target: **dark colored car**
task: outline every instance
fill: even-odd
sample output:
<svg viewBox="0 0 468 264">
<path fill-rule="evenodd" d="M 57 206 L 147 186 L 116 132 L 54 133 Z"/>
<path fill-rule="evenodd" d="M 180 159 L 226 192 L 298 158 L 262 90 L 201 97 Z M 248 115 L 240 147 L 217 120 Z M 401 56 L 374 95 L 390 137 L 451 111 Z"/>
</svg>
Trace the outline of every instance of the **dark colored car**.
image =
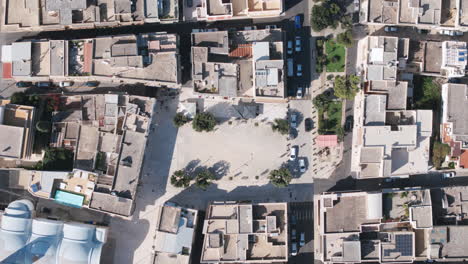
<svg viewBox="0 0 468 264">
<path fill-rule="evenodd" d="M 348 132 L 352 130 L 354 121 L 353 118 L 353 116 L 349 116 L 347 117 L 346 118 L 345 127 L 345 131 Z"/>
<path fill-rule="evenodd" d="M 101 83 L 98 81 L 89 81 L 85 83 L 85 86 L 90 87 L 96 87 Z"/>
<path fill-rule="evenodd" d="M 298 29 L 302 28 L 302 26 L 301 15 L 296 15 L 295 18 L 295 28 Z"/>
<path fill-rule="evenodd" d="M 33 85 L 32 82 L 25 82 L 21 81 L 16 83 L 16 87 L 21 88 L 27 88 L 32 86 Z"/>
<path fill-rule="evenodd" d="M 42 88 L 50 88 L 52 87 L 52 83 L 50 82 L 37 82 L 36 85 L 37 87 Z"/>
<path fill-rule="evenodd" d="M 305 127 L 305 131 L 309 132 L 310 131 L 313 129 L 313 122 L 311 118 L 306 118 L 304 122 Z"/>
</svg>

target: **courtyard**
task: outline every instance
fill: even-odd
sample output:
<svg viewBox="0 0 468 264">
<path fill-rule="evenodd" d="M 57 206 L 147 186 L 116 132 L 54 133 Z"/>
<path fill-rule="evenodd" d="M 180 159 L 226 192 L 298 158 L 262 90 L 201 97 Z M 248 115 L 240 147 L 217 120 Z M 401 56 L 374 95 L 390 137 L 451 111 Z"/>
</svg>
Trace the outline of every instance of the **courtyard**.
<svg viewBox="0 0 468 264">
<path fill-rule="evenodd" d="M 289 148 L 297 141 L 289 141 L 287 136 L 272 131 L 270 123 L 274 118 L 286 118 L 288 111 L 287 103 L 264 104 L 260 113 L 257 117 L 250 119 L 239 118 L 234 111 L 229 110 L 235 102 L 204 99 L 202 106 L 205 110 L 213 113 L 219 123 L 212 132 L 195 132 L 189 123 L 177 129 L 173 124 L 173 118 L 178 109 L 179 101 L 187 97 L 183 94 L 175 97 L 160 98 L 149 136 L 142 173 L 136 200 L 136 210 L 131 218 L 112 217 L 110 241 L 114 244 L 113 263 L 151 263 L 159 206 L 168 201 L 175 202 L 182 206 L 204 211 L 210 201 L 221 200 L 252 200 L 258 202 L 299 202 L 312 200 L 313 192 L 312 177 L 301 175 L 300 179 L 294 178 L 288 187 L 278 188 L 269 183 L 268 176 L 271 171 L 288 162 L 289 156 Z M 184 169 L 191 173 L 201 168 L 208 168 L 215 173 L 217 179 L 205 191 L 192 184 L 187 189 L 173 187 L 168 180 L 174 171 Z M 299 155 L 309 156 L 311 144 L 307 144 L 307 149 L 300 150 Z"/>
</svg>

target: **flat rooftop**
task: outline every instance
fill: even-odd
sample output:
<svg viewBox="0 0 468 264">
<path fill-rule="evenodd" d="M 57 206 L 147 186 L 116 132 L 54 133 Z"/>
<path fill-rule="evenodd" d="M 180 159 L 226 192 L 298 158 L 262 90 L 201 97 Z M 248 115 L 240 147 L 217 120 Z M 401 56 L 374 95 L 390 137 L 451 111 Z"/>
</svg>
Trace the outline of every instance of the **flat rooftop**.
<svg viewBox="0 0 468 264">
<path fill-rule="evenodd" d="M 333 202 L 333 208 L 327 208 L 325 214 L 325 233 L 348 232 L 359 232 L 362 224 L 367 223 L 371 223 L 376 221 L 376 219 L 367 219 L 367 212 L 368 211 L 367 204 L 367 195 L 356 195 L 352 196 L 346 196 L 338 197 L 338 199 Z"/>
<path fill-rule="evenodd" d="M 399 5 L 398 1 L 375 0 L 369 0 L 368 21 L 370 22 L 388 24 L 397 24 L 398 20 L 398 5 Z"/>
</svg>

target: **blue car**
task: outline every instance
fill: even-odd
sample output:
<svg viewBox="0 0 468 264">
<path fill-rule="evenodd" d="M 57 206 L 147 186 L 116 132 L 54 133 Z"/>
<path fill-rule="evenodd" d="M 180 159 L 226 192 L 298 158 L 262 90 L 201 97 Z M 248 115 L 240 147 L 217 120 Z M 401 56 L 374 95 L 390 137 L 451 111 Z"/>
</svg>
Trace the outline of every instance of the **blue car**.
<svg viewBox="0 0 468 264">
<path fill-rule="evenodd" d="M 296 29 L 300 29 L 302 26 L 301 16 L 300 15 L 296 15 L 295 18 L 295 27 Z"/>
</svg>

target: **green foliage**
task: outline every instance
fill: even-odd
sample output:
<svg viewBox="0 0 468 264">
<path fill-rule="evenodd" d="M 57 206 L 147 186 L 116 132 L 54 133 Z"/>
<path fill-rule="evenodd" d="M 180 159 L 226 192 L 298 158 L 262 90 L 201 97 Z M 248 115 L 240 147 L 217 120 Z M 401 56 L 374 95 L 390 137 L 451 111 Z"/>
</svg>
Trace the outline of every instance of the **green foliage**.
<svg viewBox="0 0 468 264">
<path fill-rule="evenodd" d="M 41 121 L 43 120 L 36 122 L 36 128 L 38 132 L 43 133 L 49 133 L 51 130 L 51 123 L 47 121 Z"/>
<path fill-rule="evenodd" d="M 177 113 L 174 117 L 173 122 L 174 124 L 177 128 L 182 126 L 187 123 L 190 122 L 190 118 L 189 118 L 182 113 Z"/>
<path fill-rule="evenodd" d="M 38 170 L 55 171 L 71 171 L 73 168 L 73 152 L 70 150 L 62 148 L 51 148 L 46 150 L 43 160 L 36 164 L 34 169 Z"/>
<path fill-rule="evenodd" d="M 190 178 L 186 173 L 184 170 L 178 170 L 174 172 L 170 179 L 171 185 L 172 185 L 179 188 L 183 187 L 185 188 L 189 186 L 190 184 L 191 179 Z"/>
<path fill-rule="evenodd" d="M 343 28 L 348 29 L 346 30 L 351 30 L 352 28 L 352 16 L 350 15 L 346 15 L 341 17 L 341 21 Z"/>
<path fill-rule="evenodd" d="M 336 76 L 334 82 L 334 91 L 336 96 L 340 98 L 352 100 L 353 99 L 360 88 L 359 86 L 360 82 L 360 78 L 354 75 L 350 75 L 345 77 L 343 76 Z"/>
<path fill-rule="evenodd" d="M 324 94 L 319 94 L 313 99 L 313 103 L 316 109 L 320 111 L 324 111 L 328 106 L 330 102 L 329 98 Z"/>
<path fill-rule="evenodd" d="M 39 107 L 41 102 L 40 97 L 37 95 L 27 95 L 23 92 L 16 92 L 14 93 L 13 93 L 10 99 L 11 103 L 14 104 L 31 106 L 35 107 Z"/>
<path fill-rule="evenodd" d="M 271 171 L 269 177 L 271 183 L 277 187 L 287 187 L 292 179 L 292 176 L 290 171 L 289 170 L 289 169 L 283 167 L 279 169 Z"/>
<path fill-rule="evenodd" d="M 283 135 L 287 135 L 289 133 L 290 125 L 289 127 L 289 123 L 286 119 L 282 119 L 276 118 L 278 119 L 275 119 L 273 124 L 272 125 L 272 129 L 273 131 L 277 131 L 281 134 Z"/>
<path fill-rule="evenodd" d="M 400 194 L 400 198 L 407 198 L 408 197 L 408 193 L 406 190 L 405 192 L 401 192 Z"/>
<path fill-rule="evenodd" d="M 342 107 L 342 101 L 330 101 L 323 110 L 318 109 L 318 132 L 320 135 L 327 134 L 335 134 L 341 131 L 336 131 L 341 127 Z"/>
<path fill-rule="evenodd" d="M 454 162 L 450 162 L 448 165 L 449 169 L 455 169 L 455 163 Z"/>
<path fill-rule="evenodd" d="M 343 12 L 343 11 L 337 4 L 330 1 L 324 1 L 323 3 L 314 5 L 311 12 L 311 25 L 314 31 L 320 31 L 329 27 L 335 28 L 338 26 L 338 22 Z"/>
<path fill-rule="evenodd" d="M 352 31 L 350 30 L 346 30 L 345 32 L 338 34 L 337 38 L 337 42 L 347 47 L 351 47 L 353 44 Z"/>
<path fill-rule="evenodd" d="M 208 132 L 213 130 L 216 125 L 216 121 L 214 117 L 211 113 L 207 112 L 197 113 L 192 123 L 192 126 L 195 131 L 199 132 L 206 131 Z"/>
<path fill-rule="evenodd" d="M 216 178 L 214 174 L 209 171 L 208 169 L 204 169 L 197 174 L 195 180 L 195 185 L 200 188 L 204 190 L 206 190 Z"/>
<path fill-rule="evenodd" d="M 419 76 L 415 78 L 414 87 L 415 107 L 418 109 L 431 109 L 436 110 L 440 104 L 441 98 L 440 84 L 436 83 L 434 78 L 425 76 Z"/>
<path fill-rule="evenodd" d="M 342 142 L 344 138 L 345 133 L 343 127 L 341 125 L 337 125 L 336 130 L 335 128 L 335 132 L 336 136 L 337 134 L 338 142 Z"/>
<path fill-rule="evenodd" d="M 341 44 L 336 42 L 333 40 L 328 40 L 325 44 L 326 51 L 326 55 L 325 59 L 322 63 L 326 64 L 326 68 L 327 72 L 343 72 L 345 68 L 345 57 L 346 51 L 345 47 Z"/>
<path fill-rule="evenodd" d="M 432 149 L 432 162 L 434 166 L 436 169 L 440 169 L 446 157 L 446 156 L 450 154 L 450 146 L 447 144 L 442 143 L 438 141 L 434 141 Z"/>
</svg>

